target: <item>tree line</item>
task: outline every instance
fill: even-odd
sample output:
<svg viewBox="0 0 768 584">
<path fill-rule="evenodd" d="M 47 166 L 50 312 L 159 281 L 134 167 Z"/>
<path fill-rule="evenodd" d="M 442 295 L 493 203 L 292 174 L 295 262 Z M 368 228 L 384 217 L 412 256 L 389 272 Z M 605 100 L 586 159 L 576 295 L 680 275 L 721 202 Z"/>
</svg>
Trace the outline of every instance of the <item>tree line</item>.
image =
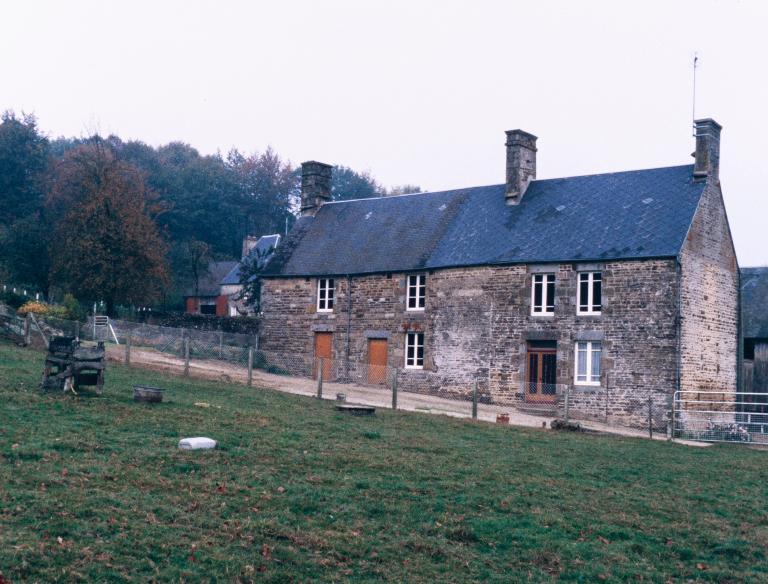
<svg viewBox="0 0 768 584">
<path fill-rule="evenodd" d="M 0 117 L 0 281 L 10 281 L 37 289 L 47 296 L 70 293 L 83 302 L 104 301 L 110 314 L 117 305 L 145 305 L 162 303 L 166 308 L 180 307 L 180 292 L 198 277 L 201 267 L 214 260 L 240 259 L 243 236 L 285 232 L 294 223 L 300 203 L 300 170 L 271 149 L 249 154 L 233 149 L 225 155 L 202 155 L 190 145 L 176 141 L 156 148 L 138 140 L 124 141 L 117 136 L 50 139 L 41 131 L 34 116 L 7 111 Z M 369 174 L 338 165 L 334 170 L 332 194 L 335 201 L 421 191 L 417 186 L 405 185 L 388 191 Z"/>
</svg>

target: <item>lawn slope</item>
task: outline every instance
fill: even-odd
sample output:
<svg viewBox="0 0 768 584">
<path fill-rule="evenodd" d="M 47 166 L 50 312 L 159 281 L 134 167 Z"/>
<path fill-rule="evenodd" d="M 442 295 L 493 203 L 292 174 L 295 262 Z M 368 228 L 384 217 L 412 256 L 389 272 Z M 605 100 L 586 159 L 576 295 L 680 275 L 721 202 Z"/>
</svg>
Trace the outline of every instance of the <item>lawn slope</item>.
<svg viewBox="0 0 768 584">
<path fill-rule="evenodd" d="M 332 403 L 240 386 L 184 379 L 109 363 L 104 398 L 39 394 L 43 354 L 0 343 L 0 572 L 6 581 L 308 582 L 312 581 L 483 582 L 548 581 L 766 581 L 768 453 L 733 445 L 696 448 L 637 439 L 579 435 L 487 425 L 423 414 L 379 411 L 373 419 L 337 414 Z M 133 404 L 131 388 L 135 382 L 167 387 L 167 403 L 154 406 Z M 180 452 L 176 447 L 179 438 L 202 435 L 219 439 L 222 448 L 211 452 Z"/>
</svg>

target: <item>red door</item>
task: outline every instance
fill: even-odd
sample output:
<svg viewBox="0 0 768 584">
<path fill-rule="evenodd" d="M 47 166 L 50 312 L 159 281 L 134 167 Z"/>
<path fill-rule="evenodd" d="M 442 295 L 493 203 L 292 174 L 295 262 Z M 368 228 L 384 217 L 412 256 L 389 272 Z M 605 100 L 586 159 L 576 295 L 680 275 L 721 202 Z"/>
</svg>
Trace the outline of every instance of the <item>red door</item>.
<svg viewBox="0 0 768 584">
<path fill-rule="evenodd" d="M 387 359 L 387 339 L 369 339 L 368 344 L 368 376 L 367 374 L 368 383 L 375 384 L 382 384 L 386 382 Z"/>
<path fill-rule="evenodd" d="M 323 365 L 323 380 L 330 380 L 332 369 L 332 338 L 333 334 L 329 332 L 316 332 L 315 337 L 313 376 L 317 379 L 317 372 L 322 358 Z"/>
</svg>

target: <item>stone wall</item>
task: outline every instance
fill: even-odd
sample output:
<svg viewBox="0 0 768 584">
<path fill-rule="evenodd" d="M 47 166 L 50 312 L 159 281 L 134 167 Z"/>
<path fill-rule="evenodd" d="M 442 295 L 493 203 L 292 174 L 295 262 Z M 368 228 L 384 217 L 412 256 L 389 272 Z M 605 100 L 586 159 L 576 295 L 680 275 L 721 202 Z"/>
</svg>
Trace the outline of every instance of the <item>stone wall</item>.
<svg viewBox="0 0 768 584">
<path fill-rule="evenodd" d="M 576 416 L 646 424 L 648 395 L 658 404 L 667 404 L 675 388 L 677 333 L 675 324 L 677 288 L 676 260 L 657 260 L 535 266 L 482 267 L 438 270 L 427 274 L 427 300 L 424 312 L 410 312 L 405 309 L 406 275 L 401 273 L 352 277 L 350 302 L 347 278 L 336 278 L 336 302 L 333 314 L 315 312 L 316 278 L 265 279 L 262 294 L 262 350 L 313 357 L 314 332 L 332 332 L 334 361 L 366 362 L 369 338 L 387 338 L 389 366 L 399 368 L 399 386 L 404 390 L 468 395 L 476 380 L 484 400 L 501 403 L 520 402 L 525 375 L 527 342 L 546 340 L 557 342 L 557 384 L 574 388 L 571 394 L 571 412 Z M 601 386 L 574 386 L 574 343 L 580 339 L 603 342 Z M 601 316 L 576 315 L 576 270 L 601 270 L 603 277 L 603 308 Z M 531 275 L 542 270 L 556 274 L 556 306 L 554 316 L 531 316 Z M 405 334 L 408 330 L 425 332 L 425 370 L 404 370 Z"/>
<path fill-rule="evenodd" d="M 682 390 L 735 392 L 737 383 L 739 271 L 728 225 L 719 183 L 710 179 L 696 213 L 681 254 L 681 329 L 680 384 Z"/>
</svg>

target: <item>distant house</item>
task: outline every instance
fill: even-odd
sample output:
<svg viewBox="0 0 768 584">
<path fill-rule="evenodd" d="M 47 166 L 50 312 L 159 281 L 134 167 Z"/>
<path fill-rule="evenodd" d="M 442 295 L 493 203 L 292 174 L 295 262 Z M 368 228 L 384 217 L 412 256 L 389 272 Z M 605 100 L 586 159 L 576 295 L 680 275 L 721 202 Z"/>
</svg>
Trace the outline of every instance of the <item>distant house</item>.
<svg viewBox="0 0 768 584">
<path fill-rule="evenodd" d="M 648 399 L 668 405 L 676 390 L 733 392 L 737 390 L 739 270 L 722 197 L 719 172 L 721 126 L 712 119 L 696 120 L 695 164 L 543 180 L 536 179 L 537 137 L 520 130 L 507 131 L 506 183 L 438 192 L 335 202 L 331 200 L 332 167 L 315 161 L 302 164 L 301 216 L 263 272 L 261 349 L 266 353 L 312 356 L 341 366 L 322 368 L 323 376 L 344 378 L 355 364 L 365 364 L 369 383 L 389 383 L 388 368 L 395 370 L 401 390 L 466 394 L 475 382 L 487 400 L 550 404 L 569 387 L 571 414 L 592 417 L 613 416 L 643 424 Z"/>
<path fill-rule="evenodd" d="M 243 262 L 252 260 L 254 257 L 264 267 L 270 260 L 281 239 L 279 233 L 260 237 L 248 236 L 244 239 L 243 246 L 242 260 L 233 267 L 220 282 L 221 288 L 219 293 L 227 299 L 227 315 L 234 316 L 249 314 L 250 310 L 241 296 L 243 287 L 240 281 Z"/>
<path fill-rule="evenodd" d="M 228 315 L 227 298 L 221 294 L 221 288 L 220 283 L 223 277 L 239 264 L 234 261 L 218 261 L 209 263 L 208 267 L 205 273 L 201 275 L 197 284 L 193 283 L 185 290 L 183 294 L 185 301 L 185 311 L 190 314 L 198 314 L 224 316 Z"/>
<path fill-rule="evenodd" d="M 741 269 L 742 303 L 744 377 L 743 386 L 745 392 L 768 392 L 768 266 L 758 268 L 745 268 Z"/>
</svg>

